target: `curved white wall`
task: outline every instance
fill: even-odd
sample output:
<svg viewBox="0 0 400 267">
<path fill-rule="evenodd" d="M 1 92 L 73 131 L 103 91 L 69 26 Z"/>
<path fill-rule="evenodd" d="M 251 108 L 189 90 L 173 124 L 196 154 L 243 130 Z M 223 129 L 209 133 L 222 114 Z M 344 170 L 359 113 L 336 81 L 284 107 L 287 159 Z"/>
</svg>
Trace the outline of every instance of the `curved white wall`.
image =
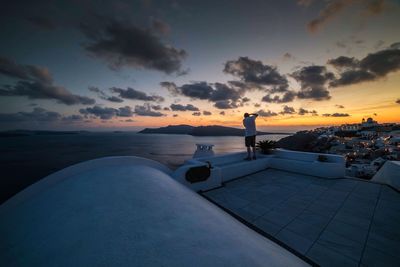
<svg viewBox="0 0 400 267">
<path fill-rule="evenodd" d="M 307 265 L 297 257 L 246 227 L 198 195 L 176 182 L 167 174 L 168 170 L 147 161 L 132 161 L 126 158 L 101 160 L 83 163 L 50 176 L 12 198 L 0 207 L 0 266 L 240 266 L 302 266 Z"/>
</svg>

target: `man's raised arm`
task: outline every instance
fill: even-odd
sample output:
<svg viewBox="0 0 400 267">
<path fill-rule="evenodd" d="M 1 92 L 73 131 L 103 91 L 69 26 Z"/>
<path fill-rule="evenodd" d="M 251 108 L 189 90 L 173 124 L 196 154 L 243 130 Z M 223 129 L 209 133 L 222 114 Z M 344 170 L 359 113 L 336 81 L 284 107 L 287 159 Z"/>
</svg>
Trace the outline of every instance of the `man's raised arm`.
<svg viewBox="0 0 400 267">
<path fill-rule="evenodd" d="M 253 114 L 249 114 L 255 117 L 256 117 L 260 116 L 256 113 L 251 113 Z"/>
</svg>

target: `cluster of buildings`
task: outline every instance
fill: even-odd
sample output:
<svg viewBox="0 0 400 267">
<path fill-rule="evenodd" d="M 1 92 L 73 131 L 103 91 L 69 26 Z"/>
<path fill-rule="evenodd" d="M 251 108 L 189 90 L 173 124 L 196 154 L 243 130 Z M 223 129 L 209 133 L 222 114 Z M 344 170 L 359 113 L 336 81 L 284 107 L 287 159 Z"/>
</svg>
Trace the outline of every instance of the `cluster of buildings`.
<svg viewBox="0 0 400 267">
<path fill-rule="evenodd" d="M 369 117 L 366 121 L 364 118 L 360 124 L 346 124 L 339 126 L 326 127 L 322 128 L 318 128 L 312 131 L 318 135 L 318 139 L 314 142 L 312 151 L 319 152 L 344 155 L 346 159 L 346 175 L 360 178 L 371 179 L 374 175 L 383 165 L 388 160 L 400 160 L 400 124 L 390 123 L 381 124 Z"/>
</svg>

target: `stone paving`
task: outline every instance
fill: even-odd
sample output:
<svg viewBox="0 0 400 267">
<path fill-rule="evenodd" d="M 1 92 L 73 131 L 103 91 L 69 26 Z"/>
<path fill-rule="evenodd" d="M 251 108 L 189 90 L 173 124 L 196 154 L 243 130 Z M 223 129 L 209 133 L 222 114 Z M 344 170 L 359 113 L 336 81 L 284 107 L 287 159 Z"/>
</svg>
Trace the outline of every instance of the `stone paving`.
<svg viewBox="0 0 400 267">
<path fill-rule="evenodd" d="M 223 187 L 203 193 L 204 195 L 295 250 L 322 266 L 400 266 L 400 194 L 387 186 L 354 179 L 326 179 L 272 169 L 268 169 L 227 183 Z"/>
</svg>

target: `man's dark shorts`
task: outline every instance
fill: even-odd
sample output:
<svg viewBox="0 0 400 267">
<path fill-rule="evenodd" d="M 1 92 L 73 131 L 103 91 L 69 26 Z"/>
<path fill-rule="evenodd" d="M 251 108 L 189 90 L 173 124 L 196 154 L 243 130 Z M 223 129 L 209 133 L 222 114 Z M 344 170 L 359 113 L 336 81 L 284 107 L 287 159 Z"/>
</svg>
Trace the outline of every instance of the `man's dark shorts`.
<svg viewBox="0 0 400 267">
<path fill-rule="evenodd" d="M 254 135 L 252 136 L 246 136 L 245 139 L 245 146 L 248 147 L 255 147 L 256 136 Z"/>
</svg>

